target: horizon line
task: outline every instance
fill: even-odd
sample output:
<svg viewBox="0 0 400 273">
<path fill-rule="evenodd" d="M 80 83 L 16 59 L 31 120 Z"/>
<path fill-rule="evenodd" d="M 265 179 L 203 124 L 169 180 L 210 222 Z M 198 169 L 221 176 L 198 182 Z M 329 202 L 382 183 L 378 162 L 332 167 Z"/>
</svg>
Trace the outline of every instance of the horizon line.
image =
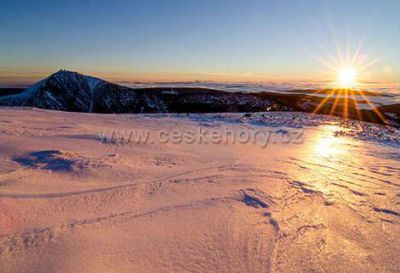
<svg viewBox="0 0 400 273">
<path fill-rule="evenodd" d="M 241 83 L 245 84 L 285 83 L 332 83 L 333 79 L 323 78 L 325 79 L 309 79 L 309 77 L 293 76 L 267 76 L 269 73 L 191 73 L 169 72 L 131 73 L 130 74 L 137 74 L 130 76 L 125 73 L 110 73 L 89 71 L 63 68 L 64 69 L 52 70 L 54 72 L 42 71 L 35 73 L 14 72 L 4 76 L 0 76 L 0 87 L 22 87 L 27 87 L 41 80 L 46 78 L 60 70 L 75 72 L 85 75 L 102 79 L 111 82 L 119 84 L 176 84 L 199 83 L 216 83 L 237 84 Z M 379 81 L 375 80 L 366 81 L 360 80 L 359 84 L 399 84 L 398 80 L 389 81 L 385 80 Z"/>
</svg>

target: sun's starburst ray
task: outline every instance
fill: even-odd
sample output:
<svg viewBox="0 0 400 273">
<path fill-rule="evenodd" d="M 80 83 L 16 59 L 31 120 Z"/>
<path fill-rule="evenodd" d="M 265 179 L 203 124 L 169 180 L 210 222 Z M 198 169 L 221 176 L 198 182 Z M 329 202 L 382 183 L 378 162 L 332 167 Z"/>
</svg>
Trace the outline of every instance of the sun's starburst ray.
<svg viewBox="0 0 400 273">
<path fill-rule="evenodd" d="M 355 93 L 352 89 L 351 93 L 355 108 L 358 119 L 359 120 L 363 120 L 362 113 L 359 107 L 358 101 L 356 97 Z"/>
<path fill-rule="evenodd" d="M 334 90 L 332 90 L 318 105 L 314 110 L 313 113 L 315 114 L 319 112 L 319 111 L 324 105 L 332 96 L 334 94 Z"/>
<path fill-rule="evenodd" d="M 337 70 L 338 67 L 340 67 L 340 63 L 336 60 L 335 61 L 335 57 L 332 55 L 328 53 L 327 56 L 328 57 L 330 62 L 335 66 L 333 67 Z"/>
<path fill-rule="evenodd" d="M 359 93 L 371 108 L 373 112 L 377 115 L 382 122 L 385 123 L 387 122 L 385 117 L 375 106 L 365 95 L 364 93 L 360 91 Z"/>
<path fill-rule="evenodd" d="M 334 70 L 335 70 L 338 68 L 334 65 L 333 65 L 326 61 L 321 58 L 320 58 L 316 56 L 312 56 L 322 64 L 326 66 L 328 68 Z"/>
<path fill-rule="evenodd" d="M 330 111 L 329 115 L 333 116 L 335 112 L 337 106 L 340 100 L 340 96 L 341 94 L 340 90 L 339 90 L 336 95 L 336 97 Z"/>
<path fill-rule="evenodd" d="M 344 117 L 346 121 L 348 118 L 348 89 L 346 89 L 348 88 L 344 89 L 344 94 L 345 92 L 344 99 Z"/>
<path fill-rule="evenodd" d="M 322 43 L 323 42 L 319 41 L 319 44 L 322 50 L 329 60 L 330 63 L 328 63 L 330 68 L 332 66 L 335 70 L 338 67 L 340 67 L 340 63 L 337 60 L 327 49 Z M 314 55 L 311 56 L 317 59 L 317 60 L 321 60 L 321 58 L 319 58 Z M 323 62 L 325 62 L 324 60 Z"/>
<path fill-rule="evenodd" d="M 345 59 L 344 61 L 343 55 L 340 48 L 338 41 L 334 38 L 334 40 L 336 48 L 336 52 L 339 58 L 339 59 L 341 66 L 344 66 L 345 64 Z"/>
<path fill-rule="evenodd" d="M 361 57 L 360 54 L 361 49 L 363 45 L 365 37 L 361 38 L 363 39 L 360 39 L 359 43 L 354 54 L 353 55 L 352 62 L 351 60 L 351 65 L 357 67 L 357 62 L 363 60 L 359 57 Z"/>
<path fill-rule="evenodd" d="M 380 57 L 376 57 L 376 58 L 372 60 L 367 63 L 363 64 L 359 64 L 359 66 L 358 66 L 360 71 L 362 72 L 368 69 L 372 66 L 379 62 L 380 62 L 383 57 L 381 55 Z"/>
<path fill-rule="evenodd" d="M 346 63 L 349 64 L 350 62 L 350 39 L 348 36 L 346 46 Z"/>
</svg>

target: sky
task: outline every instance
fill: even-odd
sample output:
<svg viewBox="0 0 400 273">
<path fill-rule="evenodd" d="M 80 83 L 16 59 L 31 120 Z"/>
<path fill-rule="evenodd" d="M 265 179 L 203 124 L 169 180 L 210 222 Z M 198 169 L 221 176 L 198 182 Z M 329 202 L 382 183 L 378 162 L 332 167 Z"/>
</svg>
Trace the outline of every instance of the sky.
<svg viewBox="0 0 400 273">
<path fill-rule="evenodd" d="M 260 1 L 218 0 L 74 0 L 63 1 L 49 0 L 0 0 L 0 84 L 31 83 L 62 68 L 117 81 L 190 81 L 194 80 L 227 81 L 317 81 L 330 80 L 339 66 L 348 65 L 349 60 L 356 60 L 360 76 L 365 81 L 400 82 L 400 1 L 392 0 L 306 0 Z"/>
</svg>

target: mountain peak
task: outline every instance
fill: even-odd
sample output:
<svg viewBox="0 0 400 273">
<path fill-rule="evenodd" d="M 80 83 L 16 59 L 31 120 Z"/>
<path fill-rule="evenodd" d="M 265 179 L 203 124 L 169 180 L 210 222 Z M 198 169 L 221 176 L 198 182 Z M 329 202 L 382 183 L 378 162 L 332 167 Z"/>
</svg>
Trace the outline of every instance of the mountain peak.
<svg viewBox="0 0 400 273">
<path fill-rule="evenodd" d="M 50 75 L 49 78 L 56 77 L 69 77 L 74 76 L 89 77 L 87 76 L 82 74 L 74 71 L 64 70 L 66 69 L 61 69 L 56 72 Z"/>
<path fill-rule="evenodd" d="M 3 97 L 0 104 L 11 105 L 33 106 L 43 108 L 60 110 L 85 111 L 90 112 L 92 108 L 94 94 L 97 88 L 102 86 L 102 84 L 106 82 L 100 79 L 84 75 L 77 72 L 69 71 L 61 68 L 60 70 L 52 74 L 48 77 L 38 82 L 19 94 L 6 97 Z"/>
</svg>

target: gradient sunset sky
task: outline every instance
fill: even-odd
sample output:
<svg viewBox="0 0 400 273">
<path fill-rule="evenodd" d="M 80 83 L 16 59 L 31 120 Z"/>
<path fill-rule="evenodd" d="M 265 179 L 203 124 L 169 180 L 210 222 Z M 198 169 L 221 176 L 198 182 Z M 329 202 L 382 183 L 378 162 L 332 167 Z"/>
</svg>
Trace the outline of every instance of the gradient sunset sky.
<svg viewBox="0 0 400 273">
<path fill-rule="evenodd" d="M 309 81 L 330 80 L 334 73 L 329 66 L 337 66 L 341 58 L 360 60 L 369 66 L 359 74 L 363 81 L 400 82 L 400 1 L 384 0 L 285 1 L 193 0 L 174 1 L 170 0 L 115 0 L 78 0 L 59 1 L 51 0 L 0 0 L 0 84 L 30 83 L 62 68 L 76 71 L 116 81 L 172 81 L 193 80 L 238 81 L 304 80 Z"/>
</svg>

